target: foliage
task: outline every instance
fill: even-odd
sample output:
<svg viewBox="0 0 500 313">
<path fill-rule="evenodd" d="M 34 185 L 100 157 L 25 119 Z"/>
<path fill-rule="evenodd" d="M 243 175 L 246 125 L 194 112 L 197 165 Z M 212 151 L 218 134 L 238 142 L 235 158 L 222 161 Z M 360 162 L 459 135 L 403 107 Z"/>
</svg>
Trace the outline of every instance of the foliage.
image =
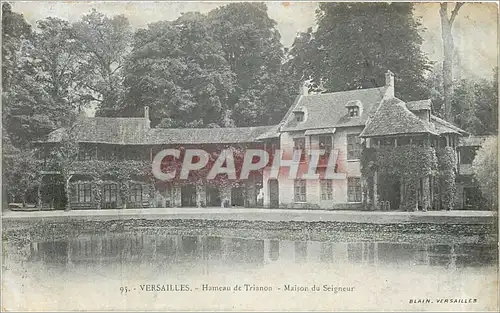
<svg viewBox="0 0 500 313">
<path fill-rule="evenodd" d="M 476 135 L 497 134 L 498 130 L 498 67 L 493 69 L 492 80 L 467 78 L 469 79 L 455 80 L 453 83 L 453 92 L 450 98 L 450 110 L 451 117 L 450 121 L 470 133 Z M 427 79 L 426 85 L 431 95 L 432 107 L 433 114 L 445 119 L 443 79 L 440 65 L 437 65 Z"/>
<path fill-rule="evenodd" d="M 234 88 L 234 75 L 224 57 L 221 44 L 214 39 L 208 28 L 207 18 L 200 14 L 191 13 L 184 15 L 172 22 L 161 22 L 150 24 L 148 29 L 139 29 L 135 35 L 131 54 L 126 66 L 126 74 L 125 85 L 127 89 L 127 107 L 120 112 L 129 115 L 142 115 L 143 106 L 147 105 L 151 107 L 152 124 L 164 127 L 197 127 L 222 125 L 227 126 L 224 118 L 228 113 L 228 99 Z"/>
<path fill-rule="evenodd" d="M 376 169 L 382 174 L 398 178 L 407 179 L 421 178 L 434 173 L 437 168 L 437 161 L 434 148 L 430 147 L 425 147 L 413 145 L 405 145 L 396 147 L 390 146 L 377 149 L 376 160 Z"/>
<path fill-rule="evenodd" d="M 402 192 L 401 207 L 406 210 L 413 210 L 416 206 L 417 199 L 416 195 L 419 179 L 435 174 L 438 169 L 437 157 L 434 148 L 411 145 L 404 145 L 402 146 L 389 146 L 377 148 L 367 148 L 363 150 L 361 158 L 361 171 L 363 176 L 367 178 L 367 192 L 370 199 L 373 195 L 373 181 L 374 173 L 378 171 L 379 177 L 378 185 L 380 189 L 392 188 L 392 184 L 396 181 L 401 183 Z"/>
<path fill-rule="evenodd" d="M 456 182 L 457 164 L 456 153 L 453 148 L 448 146 L 448 147 L 438 149 L 437 152 L 439 167 L 439 171 L 441 183 L 442 204 L 444 208 L 449 210 L 453 209 L 454 203 L 454 199 L 456 191 Z"/>
<path fill-rule="evenodd" d="M 2 145 L 2 185 L 6 193 L 4 195 L 4 202 L 8 199 L 12 200 L 19 196 L 24 205 L 26 202 L 26 197 L 28 192 L 39 186 L 42 178 L 39 171 L 38 162 L 36 161 L 35 152 L 32 150 L 22 150 L 13 146 L 8 138 L 4 136 L 4 139 Z"/>
<path fill-rule="evenodd" d="M 426 96 L 425 75 L 430 68 L 428 59 L 421 50 L 422 38 L 419 32 L 422 31 L 420 20 L 413 16 L 413 5 L 409 3 L 320 3 L 317 12 L 318 27 L 316 31 L 309 30 L 298 37 L 289 52 L 288 71 L 295 81 L 295 85 L 308 78 L 312 78 L 313 88 L 329 92 L 385 86 L 385 73 L 388 69 L 395 73 L 396 83 L 396 96 L 404 100 L 419 100 Z"/>
<path fill-rule="evenodd" d="M 107 116 L 121 106 L 124 100 L 123 79 L 123 68 L 129 48 L 132 35 L 132 30 L 128 20 L 125 16 L 120 15 L 109 17 L 93 9 L 90 13 L 85 15 L 77 22 L 72 25 L 72 30 L 74 34 L 76 42 L 80 47 L 80 57 L 82 61 L 81 73 L 84 78 L 82 82 L 84 87 L 90 91 L 85 94 L 84 98 L 88 101 L 92 101 L 97 104 L 98 114 Z"/>
<path fill-rule="evenodd" d="M 50 101 L 50 95 L 35 75 L 36 70 L 26 64 L 29 60 L 27 52 L 32 45 L 33 35 L 30 25 L 26 22 L 21 14 L 12 12 L 10 4 L 2 3 L 2 24 L 3 28 L 2 47 L 2 109 L 3 137 L 7 136 L 9 141 L 16 147 L 24 150 L 28 148 L 30 142 L 39 138 L 54 129 L 53 116 L 44 110 Z"/>
<path fill-rule="evenodd" d="M 477 153 L 472 165 L 475 179 L 478 181 L 482 194 L 489 202 L 490 207 L 493 211 L 498 209 L 498 139 L 496 136 L 487 139 Z"/>
<path fill-rule="evenodd" d="M 4 1 L 2 4 L 2 86 L 3 90 L 8 89 L 11 84 L 14 83 L 13 78 L 17 70 L 20 51 L 24 41 L 29 40 L 32 34 L 31 26 L 26 22 L 22 14 L 13 12 L 10 4 Z"/>
<path fill-rule="evenodd" d="M 477 135 L 494 134 L 498 133 L 498 80 L 497 73 L 498 69 L 495 69 L 495 80 L 491 81 L 485 80 L 476 81 L 468 80 L 463 80 L 455 84 L 453 95 L 451 100 L 452 110 L 452 114 L 454 121 L 458 126 L 471 133 Z"/>
<path fill-rule="evenodd" d="M 235 91 L 230 95 L 229 103 L 235 125 L 242 126 L 267 125 L 279 122 L 290 104 L 291 98 L 295 93 L 289 94 L 286 89 L 286 76 L 282 65 L 284 58 L 283 47 L 280 41 L 281 37 L 279 32 L 276 28 L 276 22 L 269 17 L 266 4 L 262 3 L 232 3 L 209 12 L 208 17 L 210 25 L 210 31 L 214 34 L 214 38 L 221 43 L 224 56 L 235 76 Z"/>
<path fill-rule="evenodd" d="M 207 127 L 250 126 L 277 123 L 285 113 L 291 99 L 287 89 L 286 76 L 282 69 L 283 57 L 283 49 L 276 26 L 276 22 L 269 18 L 266 5 L 261 3 L 233 3 L 216 9 L 205 15 L 198 13 L 186 13 L 173 22 L 157 22 L 137 31 L 134 37 L 131 54 L 126 66 L 125 88 L 127 93 L 125 106 L 117 112 L 122 115 L 141 115 L 144 105 L 151 106 L 152 125 L 163 127 Z"/>
</svg>

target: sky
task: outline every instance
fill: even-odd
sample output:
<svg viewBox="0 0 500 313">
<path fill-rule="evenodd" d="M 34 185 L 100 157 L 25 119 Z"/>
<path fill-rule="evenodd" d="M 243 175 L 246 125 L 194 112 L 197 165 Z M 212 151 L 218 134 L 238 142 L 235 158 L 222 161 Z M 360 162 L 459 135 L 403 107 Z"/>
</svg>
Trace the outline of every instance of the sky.
<svg viewBox="0 0 500 313">
<path fill-rule="evenodd" d="M 14 1 L 12 4 L 13 10 L 23 14 L 28 22 L 35 26 L 36 21 L 52 15 L 72 22 L 77 20 L 84 14 L 89 12 L 93 8 L 107 15 L 123 14 L 127 17 L 134 28 L 144 28 L 150 23 L 162 20 L 175 20 L 182 12 L 197 11 L 205 13 L 228 2 L 179 2 L 113 1 Z M 466 3 L 461 9 L 454 26 L 454 33 L 455 41 L 461 60 L 465 77 L 491 78 L 493 68 L 498 64 L 498 8 L 496 3 L 475 2 L 477 3 Z M 306 30 L 315 25 L 315 13 L 318 3 L 314 2 L 267 2 L 269 16 L 277 22 L 277 27 L 281 34 L 283 44 L 288 47 L 292 44 L 297 32 Z M 442 48 L 439 9 L 439 3 L 431 3 L 421 2 L 415 4 L 415 16 L 420 17 L 426 29 L 422 34 L 424 41 L 422 48 L 432 61 L 440 62 L 442 58 Z"/>
</svg>

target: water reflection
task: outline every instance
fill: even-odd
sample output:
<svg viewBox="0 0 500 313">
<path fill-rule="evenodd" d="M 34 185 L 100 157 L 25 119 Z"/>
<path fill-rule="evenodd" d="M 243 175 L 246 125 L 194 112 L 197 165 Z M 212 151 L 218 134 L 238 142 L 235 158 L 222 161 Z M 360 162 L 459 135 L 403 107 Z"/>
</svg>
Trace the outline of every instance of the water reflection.
<svg viewBox="0 0 500 313">
<path fill-rule="evenodd" d="M 265 264 L 296 263 L 310 263 L 314 262 L 364 264 L 372 266 L 412 266 L 419 265 L 450 268 L 477 267 L 493 265 L 496 261 L 496 247 L 492 245 L 462 244 L 445 245 L 365 242 L 355 243 L 251 239 L 204 236 L 191 236 L 152 234 L 106 233 L 106 234 L 82 236 L 64 241 L 48 241 L 31 243 L 28 260 L 34 262 L 43 262 L 49 264 L 127 263 L 178 264 L 190 264 L 194 267 L 201 265 L 206 270 L 212 265 L 238 267 L 260 267 Z"/>
</svg>

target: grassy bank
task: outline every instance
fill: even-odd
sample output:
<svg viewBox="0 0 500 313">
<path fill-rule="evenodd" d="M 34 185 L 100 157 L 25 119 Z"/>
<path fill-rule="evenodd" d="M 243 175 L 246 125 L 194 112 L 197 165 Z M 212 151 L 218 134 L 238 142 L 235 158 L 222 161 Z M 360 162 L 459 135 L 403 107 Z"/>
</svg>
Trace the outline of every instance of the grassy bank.
<svg viewBox="0 0 500 313">
<path fill-rule="evenodd" d="M 130 219 L 126 220 L 85 221 L 87 220 L 48 221 L 12 220 L 3 222 L 3 240 L 8 242 L 22 245 L 32 241 L 41 241 L 74 238 L 81 236 L 103 234 L 111 232 L 130 233 L 138 233 L 172 234 L 190 236 L 212 236 L 263 239 L 301 240 L 348 242 L 360 242 L 364 241 L 414 243 L 431 243 L 436 244 L 469 243 L 491 244 L 498 241 L 498 235 L 497 224 L 468 224 L 464 225 L 448 224 L 405 223 L 383 224 L 332 222 L 302 222 L 292 221 L 282 222 L 193 220 L 161 220 Z"/>
</svg>

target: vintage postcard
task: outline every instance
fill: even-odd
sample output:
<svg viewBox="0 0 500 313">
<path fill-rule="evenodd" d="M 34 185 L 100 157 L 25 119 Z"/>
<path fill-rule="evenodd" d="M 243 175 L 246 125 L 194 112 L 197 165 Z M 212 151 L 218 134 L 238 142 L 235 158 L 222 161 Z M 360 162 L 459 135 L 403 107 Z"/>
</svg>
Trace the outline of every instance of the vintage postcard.
<svg viewBox="0 0 500 313">
<path fill-rule="evenodd" d="M 2 206 L 1 311 L 494 311 L 498 312 L 498 3 L 492 2 L 302 2 L 2 1 Z"/>
</svg>

